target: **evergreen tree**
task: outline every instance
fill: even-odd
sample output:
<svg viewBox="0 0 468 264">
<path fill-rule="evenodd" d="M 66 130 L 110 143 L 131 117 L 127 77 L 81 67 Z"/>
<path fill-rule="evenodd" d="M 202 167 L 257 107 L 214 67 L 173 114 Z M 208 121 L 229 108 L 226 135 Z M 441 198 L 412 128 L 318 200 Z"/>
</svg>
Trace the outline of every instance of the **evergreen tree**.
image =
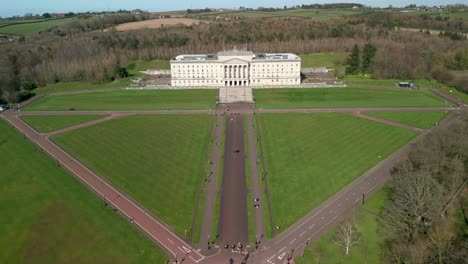
<svg viewBox="0 0 468 264">
<path fill-rule="evenodd" d="M 362 73 L 367 73 L 369 72 L 369 68 L 373 58 L 375 55 L 376 51 L 376 47 L 371 44 L 367 43 L 363 48 L 362 60 L 362 64 L 361 69 Z"/>
<path fill-rule="evenodd" d="M 346 70 L 346 74 L 356 74 L 359 72 L 360 66 L 360 50 L 358 45 L 356 44 L 355 44 L 349 57 L 348 57 Z"/>
</svg>

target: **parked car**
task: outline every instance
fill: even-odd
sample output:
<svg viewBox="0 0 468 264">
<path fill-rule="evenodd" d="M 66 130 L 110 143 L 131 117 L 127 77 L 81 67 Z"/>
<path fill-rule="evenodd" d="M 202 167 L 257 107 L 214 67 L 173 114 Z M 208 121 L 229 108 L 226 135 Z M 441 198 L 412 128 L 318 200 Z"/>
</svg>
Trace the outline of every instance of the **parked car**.
<svg viewBox="0 0 468 264">
<path fill-rule="evenodd" d="M 3 111 L 8 109 L 8 106 L 6 105 L 0 105 L 0 111 Z"/>
</svg>

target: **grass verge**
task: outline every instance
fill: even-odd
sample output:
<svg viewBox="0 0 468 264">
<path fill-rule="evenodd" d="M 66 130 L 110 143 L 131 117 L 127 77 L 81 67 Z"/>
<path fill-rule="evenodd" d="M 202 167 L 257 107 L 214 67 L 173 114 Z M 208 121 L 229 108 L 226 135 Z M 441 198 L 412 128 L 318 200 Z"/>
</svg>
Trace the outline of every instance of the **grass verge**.
<svg viewBox="0 0 468 264">
<path fill-rule="evenodd" d="M 379 230 L 380 226 L 378 216 L 375 215 L 361 208 L 364 208 L 378 214 L 380 213 L 388 196 L 388 190 L 382 189 L 369 198 L 363 207 L 354 211 L 355 226 L 361 237 L 360 242 L 350 249 L 349 255 L 345 255 L 342 247 L 341 247 L 332 240 L 335 233 L 335 229 L 329 230 L 320 240 L 316 242 L 309 248 L 305 252 L 304 256 L 295 259 L 297 264 L 328 263 L 332 264 L 337 263 L 353 263 L 357 264 L 368 263 L 382 263 L 382 249 L 384 241 L 379 234 Z"/>
</svg>

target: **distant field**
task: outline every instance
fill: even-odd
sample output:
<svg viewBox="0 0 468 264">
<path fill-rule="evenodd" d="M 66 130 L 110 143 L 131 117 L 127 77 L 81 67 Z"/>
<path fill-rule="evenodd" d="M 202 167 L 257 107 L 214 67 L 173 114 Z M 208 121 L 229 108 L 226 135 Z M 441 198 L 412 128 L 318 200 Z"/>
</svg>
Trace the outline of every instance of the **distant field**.
<svg viewBox="0 0 468 264">
<path fill-rule="evenodd" d="M 317 88 L 305 89 L 292 88 L 288 89 L 254 89 L 254 96 L 257 108 L 335 108 L 358 107 L 366 108 L 373 107 L 414 107 L 445 106 L 445 101 L 428 91 L 418 90 L 385 89 L 357 88 Z"/>
<path fill-rule="evenodd" d="M 377 216 L 359 208 L 353 212 L 356 228 L 361 238 L 360 242 L 351 248 L 348 257 L 344 253 L 343 248 L 336 243 L 333 238 L 336 231 L 335 228 L 327 232 L 320 240 L 316 242 L 309 248 L 305 252 L 304 256 L 295 259 L 296 264 L 310 264 L 321 263 L 325 264 L 344 263 L 352 264 L 373 263 L 381 263 L 382 255 L 382 250 L 384 246 L 384 241 L 380 233 L 381 227 Z M 368 198 L 362 207 L 378 214 L 382 211 L 385 202 L 388 198 L 387 189 L 382 189 Z"/>
<path fill-rule="evenodd" d="M 24 110 L 34 110 L 38 111 L 51 110 L 146 110 L 181 109 L 206 109 L 215 107 L 218 90 L 208 89 L 202 90 L 123 90 L 68 94 L 54 94 L 46 96 L 25 107 Z"/>
<path fill-rule="evenodd" d="M 268 174 L 267 180 L 271 199 L 272 214 L 275 226 L 280 226 L 283 231 L 361 175 L 411 140 L 416 136 L 416 132 L 348 115 L 337 113 L 319 113 L 315 114 L 262 114 L 258 115 L 262 136 L 266 167 Z"/>
<path fill-rule="evenodd" d="M 79 124 L 98 119 L 108 116 L 106 115 L 23 115 L 19 117 L 27 123 L 36 130 L 41 133 L 45 133 L 57 130 Z"/>
<path fill-rule="evenodd" d="M 421 128 L 429 128 L 433 126 L 448 115 L 442 111 L 434 111 L 432 112 L 365 112 L 364 114 L 381 118 L 402 123 Z"/>
<path fill-rule="evenodd" d="M 195 14 L 190 14 L 191 17 L 214 17 L 218 16 L 225 17 L 293 17 L 306 18 L 313 19 L 319 21 L 340 18 L 344 16 L 361 12 L 363 11 L 348 9 L 288 9 L 290 10 L 266 11 L 233 11 L 211 12 Z"/>
<path fill-rule="evenodd" d="M 126 23 L 117 25 L 116 28 L 118 31 L 122 31 L 135 30 L 146 28 L 155 28 L 168 27 L 178 25 L 188 25 L 186 26 L 195 25 L 201 23 L 206 23 L 206 22 L 194 19 L 184 18 L 165 18 L 163 19 L 154 19 L 135 22 Z"/>
<path fill-rule="evenodd" d="M 164 252 L 125 219 L 107 207 L 104 207 L 102 200 L 63 169 L 31 143 L 0 119 L 0 152 L 9 155 L 0 155 L 0 207 L 2 215 L 0 219 L 0 263 L 18 264 L 29 263 L 45 264 L 72 263 L 77 264 L 100 263 L 136 264 L 145 263 L 164 263 L 168 259 Z"/>
<path fill-rule="evenodd" d="M 301 68 L 310 68 L 323 67 L 335 69 L 344 69 L 344 65 L 346 60 L 347 53 L 316 53 L 312 54 L 306 54 L 300 55 L 301 59 Z"/>
<path fill-rule="evenodd" d="M 209 123 L 211 117 L 207 115 L 139 115 L 117 119 L 54 136 L 52 140 L 71 153 L 90 168 L 96 171 L 141 204 L 147 209 L 172 227 L 179 235 L 184 235 L 185 231 L 190 232 L 197 194 L 203 177 L 202 168 L 205 160 L 209 139 Z"/>
<path fill-rule="evenodd" d="M 444 17 L 448 17 L 456 19 L 468 19 L 468 11 L 459 12 L 441 11 L 416 11 L 412 12 L 407 12 L 403 14 L 412 15 L 426 15 L 431 17 L 435 17 L 439 16 Z"/>
<path fill-rule="evenodd" d="M 22 35 L 28 35 L 33 34 L 48 28 L 52 26 L 65 24 L 70 22 L 74 20 L 76 18 L 64 18 L 62 19 L 53 19 L 49 20 L 30 23 L 19 24 L 11 25 L 3 27 L 0 28 L 0 32 L 9 34 Z"/>
</svg>

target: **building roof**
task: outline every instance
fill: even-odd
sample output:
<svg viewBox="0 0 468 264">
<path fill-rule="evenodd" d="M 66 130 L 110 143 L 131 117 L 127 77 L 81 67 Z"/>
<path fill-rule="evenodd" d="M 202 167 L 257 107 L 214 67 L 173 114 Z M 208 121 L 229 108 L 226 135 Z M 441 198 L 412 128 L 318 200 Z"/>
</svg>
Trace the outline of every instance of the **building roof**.
<svg viewBox="0 0 468 264">
<path fill-rule="evenodd" d="M 252 51 L 242 50 L 230 50 L 226 51 L 220 51 L 215 54 L 185 54 L 179 55 L 170 60 L 172 62 L 176 62 L 180 61 L 181 62 L 186 61 L 195 62 L 200 61 L 198 62 L 209 61 L 218 61 L 220 57 L 237 57 L 235 56 L 244 57 L 249 57 L 249 60 L 256 61 L 280 61 L 289 60 L 300 61 L 301 59 L 298 55 L 290 53 L 253 53 Z"/>
</svg>

